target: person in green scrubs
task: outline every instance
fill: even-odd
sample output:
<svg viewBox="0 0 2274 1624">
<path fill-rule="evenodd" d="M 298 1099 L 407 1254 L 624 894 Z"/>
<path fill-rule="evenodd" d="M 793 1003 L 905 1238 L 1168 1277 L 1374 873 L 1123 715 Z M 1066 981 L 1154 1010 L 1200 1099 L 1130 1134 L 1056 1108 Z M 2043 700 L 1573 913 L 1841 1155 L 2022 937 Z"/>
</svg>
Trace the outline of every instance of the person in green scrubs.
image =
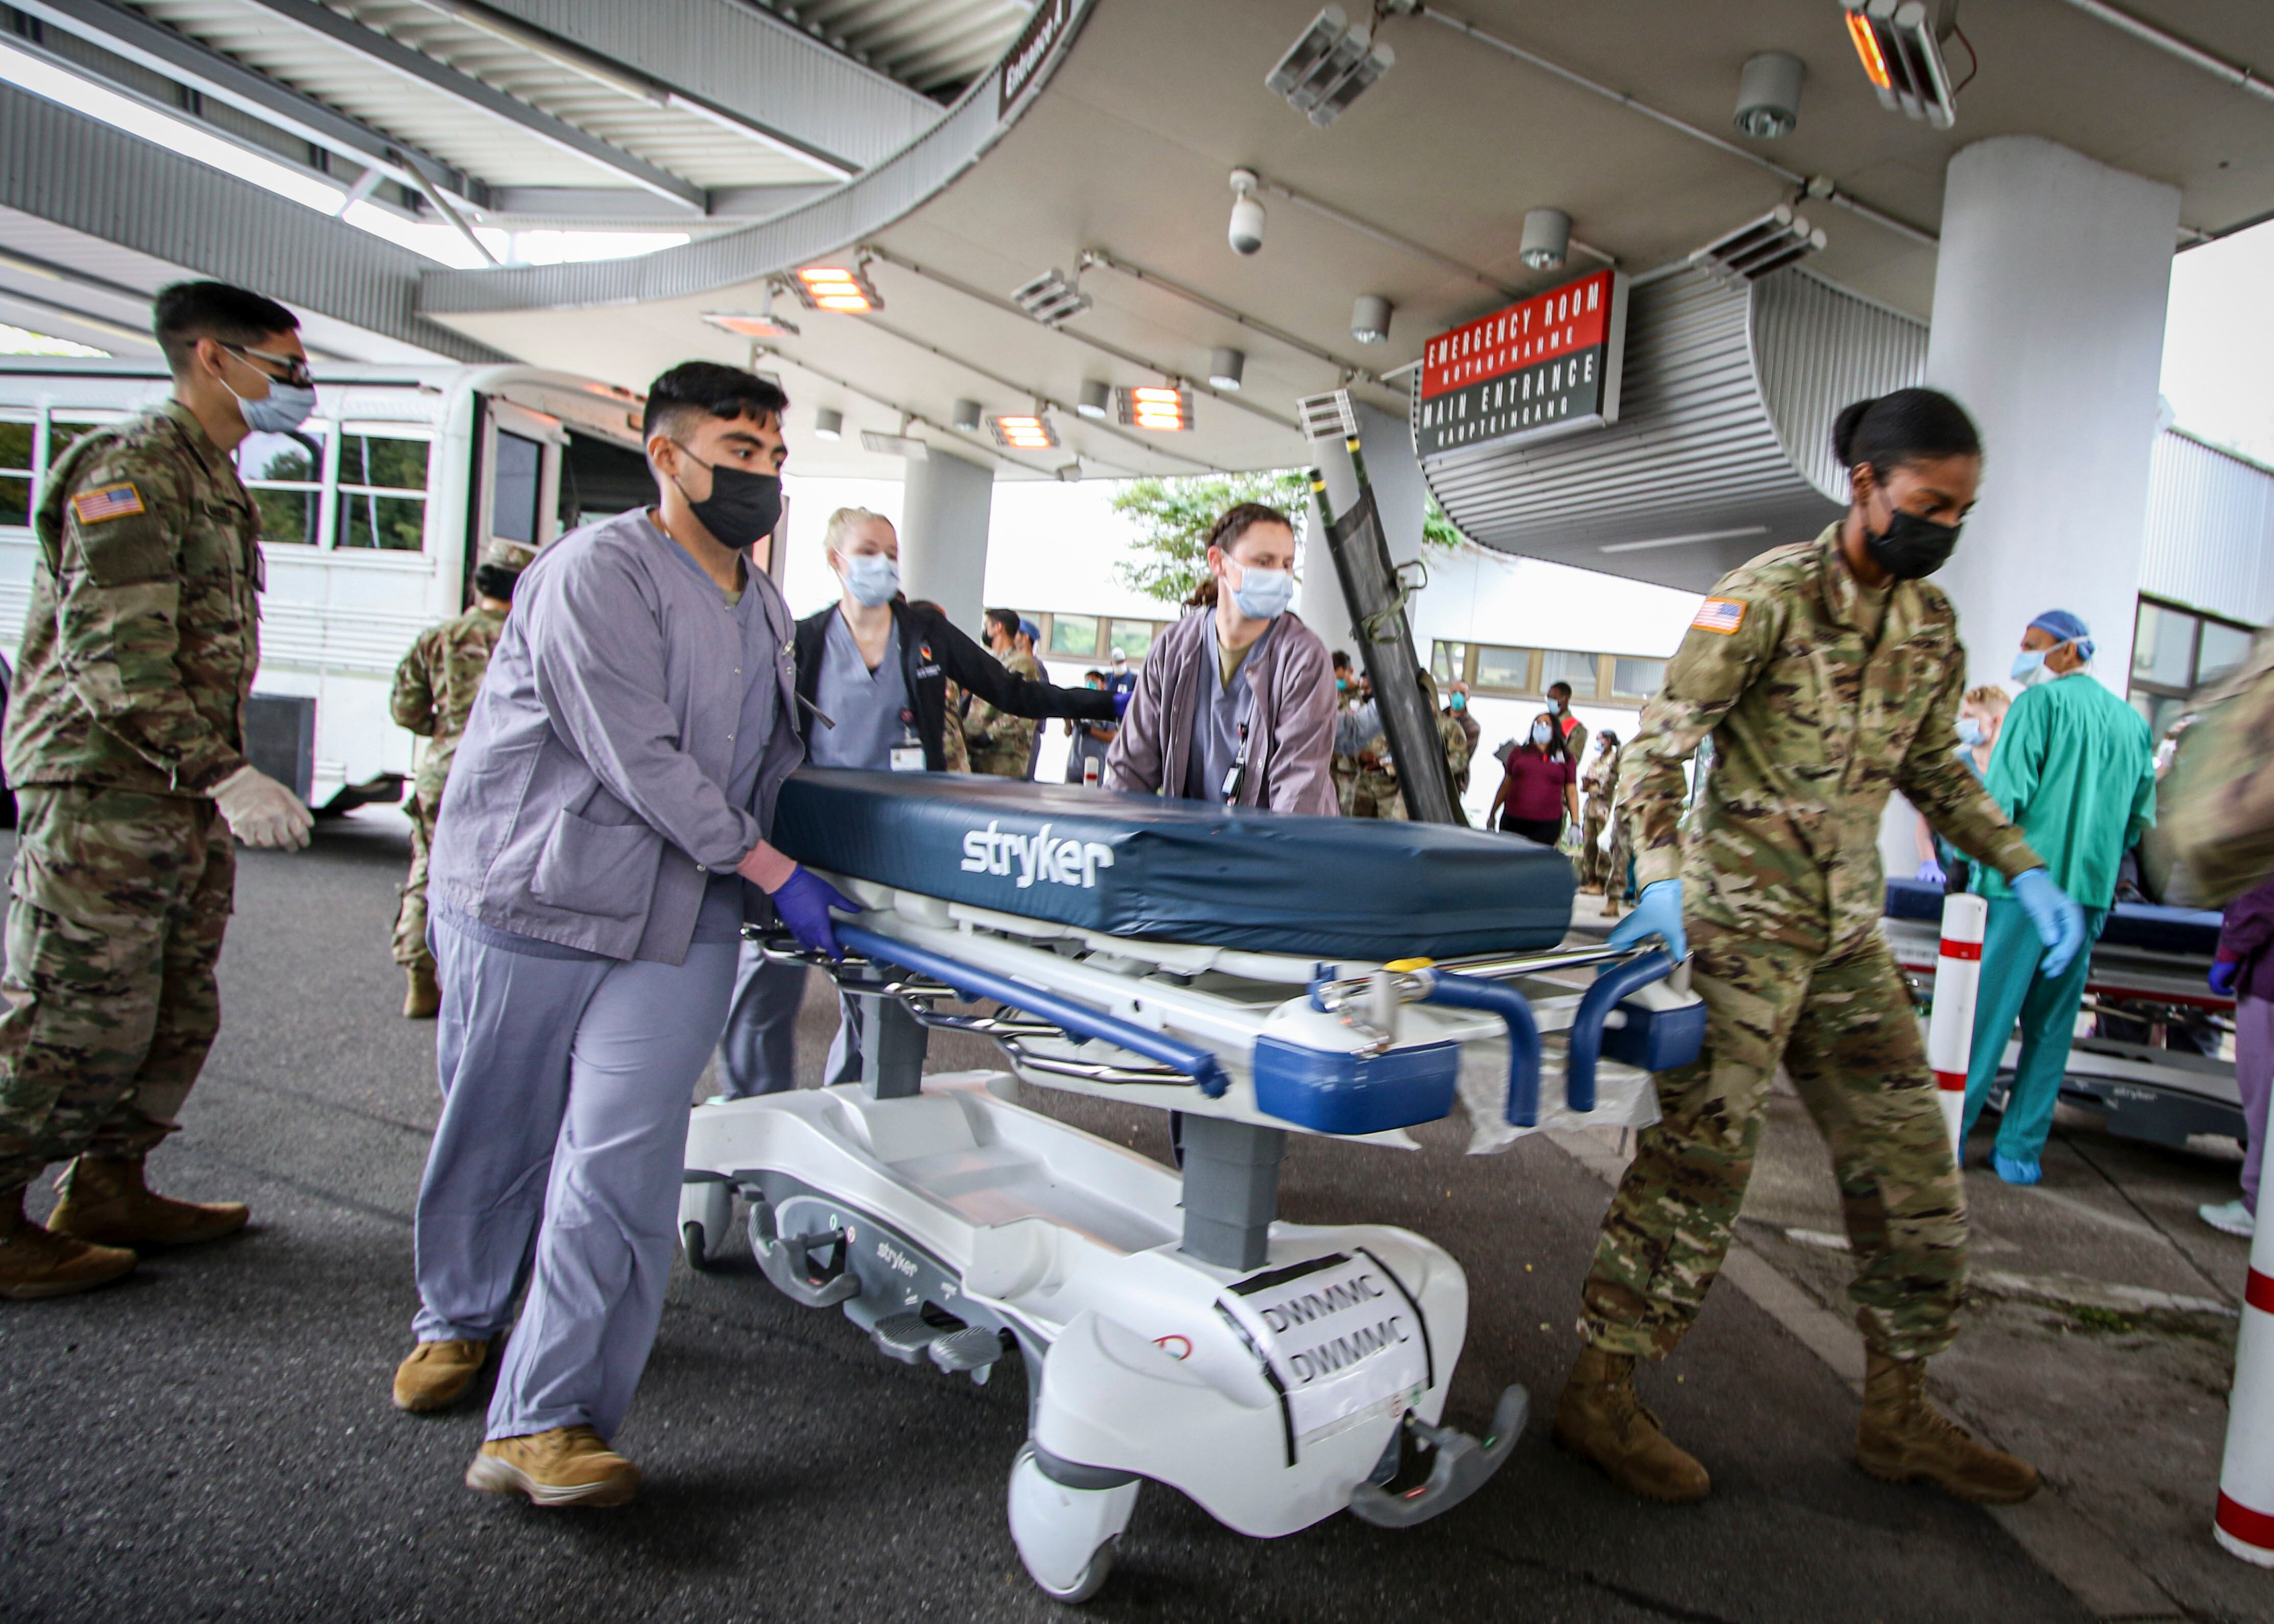
<svg viewBox="0 0 2274 1624">
<path fill-rule="evenodd" d="M 2084 910 L 2089 938 L 2097 938 L 2112 905 L 2120 858 L 2155 821 L 2156 781 L 2150 732 L 2140 715 L 2087 671 L 2095 647 L 2086 623 L 2070 612 L 2052 609 L 2030 621 L 2011 673 L 2024 689 L 2007 711 L 1985 775 L 1985 789 L 2044 861 L 2052 880 Z M 1990 901 L 1965 1102 L 1965 1127 L 1969 1134 L 1986 1099 L 2018 1020 L 2022 1047 L 1991 1160 L 1998 1176 L 2011 1184 L 2036 1185 L 2090 966 L 2090 952 L 2078 952 L 2058 976 L 2039 973 L 2046 951 L 2028 914 L 1995 868 L 1978 869 L 1972 889 Z"/>
</svg>

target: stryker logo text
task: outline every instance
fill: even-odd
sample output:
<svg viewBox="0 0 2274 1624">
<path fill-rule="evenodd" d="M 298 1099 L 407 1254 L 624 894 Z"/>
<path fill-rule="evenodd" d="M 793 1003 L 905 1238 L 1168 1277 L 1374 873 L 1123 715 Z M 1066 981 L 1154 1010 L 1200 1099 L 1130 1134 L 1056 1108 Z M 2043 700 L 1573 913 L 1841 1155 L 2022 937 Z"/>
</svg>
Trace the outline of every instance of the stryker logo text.
<svg viewBox="0 0 2274 1624">
<path fill-rule="evenodd" d="M 1114 866 L 1113 851 L 1103 843 L 1054 838 L 1049 823 L 1033 835 L 999 832 L 998 820 L 990 820 L 985 829 L 970 831 L 963 838 L 961 871 L 1003 876 L 1016 874 L 1016 885 L 1022 890 L 1040 880 L 1073 887 L 1096 888 L 1097 869 Z"/>
</svg>

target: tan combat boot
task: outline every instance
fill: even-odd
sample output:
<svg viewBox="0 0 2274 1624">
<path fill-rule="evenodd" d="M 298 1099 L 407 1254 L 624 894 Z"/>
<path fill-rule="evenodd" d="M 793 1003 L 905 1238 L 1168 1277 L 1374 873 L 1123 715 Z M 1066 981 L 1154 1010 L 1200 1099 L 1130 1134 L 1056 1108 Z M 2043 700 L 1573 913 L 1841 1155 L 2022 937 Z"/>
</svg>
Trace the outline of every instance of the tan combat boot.
<svg viewBox="0 0 2274 1624">
<path fill-rule="evenodd" d="M 248 1222 L 249 1210 L 241 1203 L 195 1203 L 159 1196 L 146 1188 L 143 1159 L 99 1159 L 82 1154 L 68 1167 L 56 1186 L 62 1198 L 48 1222 L 56 1233 L 109 1246 L 177 1246 L 214 1240 L 241 1230 Z"/>
<path fill-rule="evenodd" d="M 109 1283 L 134 1270 L 138 1259 L 132 1251 L 89 1244 L 55 1233 L 27 1218 L 22 1210 L 22 1192 L 0 1199 L 0 1298 L 32 1300 L 76 1294 Z"/>
<path fill-rule="evenodd" d="M 498 1494 L 523 1493 L 538 1507 L 621 1505 L 633 1498 L 639 1482 L 638 1470 L 626 1458 L 610 1449 L 590 1425 L 577 1425 L 486 1442 L 470 1466 L 464 1481 L 471 1489 Z"/>
<path fill-rule="evenodd" d="M 482 1369 L 491 1344 L 485 1341 L 453 1340 L 419 1342 L 398 1367 L 393 1382 L 393 1402 L 398 1409 L 411 1412 L 430 1412 L 450 1406 L 467 1392 Z"/>
<path fill-rule="evenodd" d="M 1658 1418 L 1642 1404 L 1632 1383 L 1634 1358 L 1591 1346 L 1583 1350 L 1560 1396 L 1553 1432 L 1555 1441 L 1568 1450 L 1596 1463 L 1617 1485 L 1642 1497 L 1671 1503 L 1703 1500 L 1711 1489 L 1706 1469 L 1665 1437 Z"/>
<path fill-rule="evenodd" d="M 410 1019 L 433 1019 L 439 1012 L 440 995 L 433 963 L 424 961 L 406 967 L 407 990 L 402 1015 Z"/>
<path fill-rule="evenodd" d="M 1943 1415 L 1928 1400 L 1924 1390 L 1924 1360 L 1902 1361 L 1867 1350 L 1866 1387 L 1858 1434 L 1857 1462 L 1870 1475 L 1894 1482 L 1929 1481 L 1959 1499 L 1991 1505 L 2012 1505 L 2029 1499 L 2039 1488 L 2039 1474 L 2032 1465 L 1979 1442 Z"/>
</svg>

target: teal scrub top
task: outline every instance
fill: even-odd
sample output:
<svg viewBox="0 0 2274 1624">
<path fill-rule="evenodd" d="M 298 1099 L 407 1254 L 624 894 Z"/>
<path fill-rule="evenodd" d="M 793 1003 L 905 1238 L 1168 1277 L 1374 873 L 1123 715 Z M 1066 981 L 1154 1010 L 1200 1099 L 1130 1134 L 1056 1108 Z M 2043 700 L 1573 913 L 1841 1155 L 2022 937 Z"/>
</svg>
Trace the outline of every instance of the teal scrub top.
<svg viewBox="0 0 2274 1624">
<path fill-rule="evenodd" d="M 1973 861 L 1929 825 L 1933 837 L 1938 861 L 1946 874 L 1955 869 L 1959 864 Z M 1972 747 L 1961 743 L 1954 752 L 1956 757 L 1978 781 L 1983 778 L 1984 771 L 1975 761 Z"/>
<path fill-rule="evenodd" d="M 2152 735 L 2140 714 L 2091 676 L 2080 671 L 2025 689 L 2012 703 L 2003 722 L 1985 778 L 1985 788 L 2045 863 L 2051 877 L 2079 906 L 2105 909 L 2112 905 L 2120 856 L 2156 819 Z M 2013 895 L 2001 874 L 1978 871 L 1972 888 L 1993 899 Z"/>
</svg>

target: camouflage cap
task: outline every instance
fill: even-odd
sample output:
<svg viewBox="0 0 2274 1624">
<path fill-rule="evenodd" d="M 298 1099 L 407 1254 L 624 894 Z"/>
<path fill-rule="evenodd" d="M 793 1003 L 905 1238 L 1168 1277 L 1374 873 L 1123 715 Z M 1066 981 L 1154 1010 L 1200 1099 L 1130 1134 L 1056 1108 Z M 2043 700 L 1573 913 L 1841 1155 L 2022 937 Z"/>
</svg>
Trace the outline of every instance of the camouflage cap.
<svg viewBox="0 0 2274 1624">
<path fill-rule="evenodd" d="M 478 564 L 495 566 L 517 573 L 525 568 L 534 559 L 536 549 L 525 544 L 493 540 L 484 547 L 478 560 Z"/>
</svg>

